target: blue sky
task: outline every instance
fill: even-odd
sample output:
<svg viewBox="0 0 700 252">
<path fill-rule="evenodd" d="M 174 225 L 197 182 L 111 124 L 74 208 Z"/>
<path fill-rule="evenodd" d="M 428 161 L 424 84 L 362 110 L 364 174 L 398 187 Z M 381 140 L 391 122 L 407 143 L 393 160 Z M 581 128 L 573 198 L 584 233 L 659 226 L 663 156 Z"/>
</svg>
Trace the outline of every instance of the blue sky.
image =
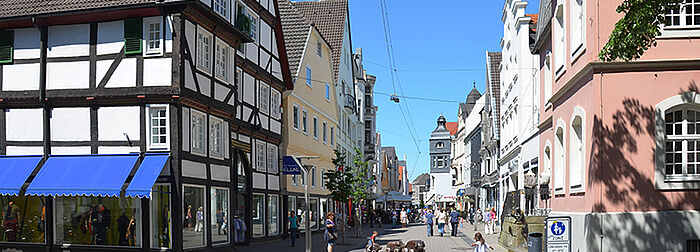
<svg viewBox="0 0 700 252">
<path fill-rule="evenodd" d="M 400 105 L 389 100 L 389 96 L 380 93 L 394 93 L 385 39 L 379 0 L 350 0 L 350 14 L 352 43 L 354 48 L 362 47 L 367 72 L 377 77 L 375 88 L 375 103 L 379 108 L 377 116 L 377 130 L 381 132 L 381 146 L 395 146 L 400 160 L 406 155 L 410 180 L 423 173 L 429 172 L 429 158 L 428 141 L 430 134 L 436 127 L 436 122 L 441 112 L 450 121 L 457 121 L 458 100 L 464 102 L 475 81 L 479 92 L 484 92 L 486 51 L 501 51 L 499 44 L 503 31 L 501 17 L 504 0 L 442 0 L 438 1 L 396 0 L 386 0 L 396 65 L 400 82 L 395 82 L 395 91 L 400 95 L 402 87 L 404 96 L 450 100 L 455 102 L 440 102 L 401 98 Z M 406 117 L 411 128 L 415 127 L 418 150 L 399 107 L 403 108 Z M 527 13 L 537 14 L 538 1 L 530 1 L 527 7 Z M 469 71 L 424 71 L 439 69 L 474 69 Z"/>
</svg>

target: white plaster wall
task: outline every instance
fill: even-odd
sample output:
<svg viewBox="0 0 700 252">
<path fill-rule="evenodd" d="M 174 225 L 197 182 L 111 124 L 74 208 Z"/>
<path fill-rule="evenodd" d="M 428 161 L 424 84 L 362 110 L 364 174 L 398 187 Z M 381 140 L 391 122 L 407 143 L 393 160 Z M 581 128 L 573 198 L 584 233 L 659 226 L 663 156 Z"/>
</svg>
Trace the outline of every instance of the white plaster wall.
<svg viewBox="0 0 700 252">
<path fill-rule="evenodd" d="M 208 6 L 211 6 L 211 0 L 200 0 L 200 2 L 201 2 Z"/>
<path fill-rule="evenodd" d="M 277 36 L 274 32 L 274 29 L 272 29 L 273 32 L 271 40 L 271 51 L 274 56 L 278 57 L 278 49 L 276 37 Z"/>
<path fill-rule="evenodd" d="M 43 135 L 43 109 L 38 108 L 36 109 L 10 109 L 6 110 L 6 130 L 5 134 L 8 141 L 42 141 Z"/>
<path fill-rule="evenodd" d="M 260 22 L 260 43 L 265 49 L 270 50 L 271 48 L 271 39 L 272 41 L 271 34 L 271 26 L 261 19 Z"/>
<path fill-rule="evenodd" d="M 242 107 L 243 112 L 242 115 L 242 120 L 247 121 L 250 116 L 251 112 L 252 114 L 252 109 L 251 109 L 247 107 Z"/>
<path fill-rule="evenodd" d="M 51 154 L 54 155 L 63 155 L 82 154 L 91 154 L 91 147 L 89 146 L 71 146 L 69 147 L 51 147 Z"/>
<path fill-rule="evenodd" d="M 205 179 L 207 178 L 206 173 L 206 165 L 203 163 L 196 162 L 188 160 L 182 160 L 182 176 L 187 177 L 189 177 Z"/>
<path fill-rule="evenodd" d="M 191 121 L 189 108 L 183 108 L 182 111 L 182 120 L 181 118 L 182 126 L 182 150 L 188 152 L 190 151 L 190 121 Z"/>
<path fill-rule="evenodd" d="M 100 107 L 97 112 L 98 116 L 98 139 L 102 141 L 126 141 L 126 138 L 123 133 L 127 133 L 132 141 L 136 141 L 140 140 L 140 108 L 136 106 L 130 107 Z"/>
<path fill-rule="evenodd" d="M 269 68 L 268 64 L 271 59 L 270 54 L 266 53 L 265 51 L 261 50 L 260 53 L 260 59 L 259 66 L 264 69 L 269 69 Z"/>
<path fill-rule="evenodd" d="M 230 167 L 228 166 L 217 165 L 211 164 L 210 166 L 211 180 L 230 182 Z"/>
<path fill-rule="evenodd" d="M 279 190 L 280 186 L 279 180 L 279 176 L 275 175 L 267 175 L 268 181 L 267 185 L 269 190 Z"/>
<path fill-rule="evenodd" d="M 275 76 L 277 79 L 282 80 L 283 76 L 282 77 L 281 66 L 279 62 L 279 61 L 273 58 L 272 61 L 271 68 L 273 76 Z"/>
<path fill-rule="evenodd" d="M 195 55 L 194 57 L 195 52 L 194 51 L 196 47 L 196 34 L 195 36 L 196 30 L 196 26 L 192 23 L 186 20 L 185 25 L 185 34 L 187 43 L 190 50 L 191 55 L 192 53 L 192 58 L 195 59 Z"/>
<path fill-rule="evenodd" d="M 80 107 L 78 108 L 53 108 L 51 116 L 51 141 L 90 141 L 90 108 L 86 107 Z"/>
<path fill-rule="evenodd" d="M 35 90 L 39 90 L 39 79 L 40 63 L 32 63 L 30 64 L 16 64 L 4 65 L 2 68 L 2 91 L 14 91 Z"/>
<path fill-rule="evenodd" d="M 41 146 L 7 146 L 6 149 L 6 155 L 10 156 L 11 155 L 42 155 L 44 154 L 43 147 Z"/>
<path fill-rule="evenodd" d="M 261 113 L 258 115 L 260 116 L 261 124 L 262 128 L 266 130 L 268 130 L 269 124 L 269 117 Z"/>
<path fill-rule="evenodd" d="M 47 58 L 58 57 L 89 56 L 89 48 L 90 24 L 77 24 L 75 25 L 66 25 L 52 26 L 48 27 L 48 31 Z"/>
<path fill-rule="evenodd" d="M 124 58 L 119 64 L 107 82 L 105 86 L 107 88 L 130 87 L 136 87 L 136 58 Z M 114 62 L 111 60 L 105 60 L 103 61 L 98 61 L 96 66 L 97 78 L 99 80 L 103 79 L 110 66 Z M 145 77 L 145 71 L 144 74 Z"/>
<path fill-rule="evenodd" d="M 140 152 L 140 147 L 136 146 L 132 147 L 126 146 L 99 146 L 98 149 L 98 154 L 122 154 L 135 153 Z"/>
<path fill-rule="evenodd" d="M 13 55 L 14 59 L 35 59 L 40 57 L 40 33 L 38 29 L 34 28 L 27 28 L 23 29 L 14 29 L 14 50 Z"/>
<path fill-rule="evenodd" d="M 259 46 L 255 43 L 246 43 L 246 58 L 252 62 L 256 64 L 258 63 L 258 58 Z"/>
<path fill-rule="evenodd" d="M 78 61 L 76 62 L 53 62 L 47 63 L 47 89 L 51 90 L 60 89 L 80 89 L 89 88 L 89 61 Z"/>
<path fill-rule="evenodd" d="M 211 81 L 208 76 L 201 74 L 197 73 L 196 76 L 199 85 L 200 91 L 201 94 L 210 97 L 211 95 Z"/>
<path fill-rule="evenodd" d="M 144 58 L 143 84 L 145 86 L 170 86 L 172 82 L 171 80 L 172 72 L 172 58 Z"/>
<path fill-rule="evenodd" d="M 261 173 L 253 172 L 253 179 L 252 177 L 253 184 L 253 188 L 258 189 L 266 189 L 267 185 L 266 179 L 266 175 Z"/>
<path fill-rule="evenodd" d="M 260 4 L 265 8 L 269 10 L 270 10 L 269 5 L 268 7 L 270 0 L 259 0 Z"/>
<path fill-rule="evenodd" d="M 124 36 L 123 32 L 124 28 L 123 20 L 118 20 L 118 21 L 99 23 L 98 22 L 97 42 L 96 52 L 98 55 L 107 54 L 114 54 L 119 53 L 124 46 Z"/>
<path fill-rule="evenodd" d="M 431 181 L 431 183 L 434 183 L 434 188 L 429 191 L 433 194 L 439 194 L 445 196 L 453 196 L 456 194 L 456 190 L 452 186 L 452 175 L 449 173 L 430 173 L 435 179 L 435 181 Z"/>
<path fill-rule="evenodd" d="M 194 79 L 194 76 L 189 64 L 190 64 L 190 61 L 188 60 L 184 60 L 185 78 L 185 87 L 188 89 L 195 91 L 197 90 Z"/>
<path fill-rule="evenodd" d="M 226 97 L 230 89 L 227 87 L 218 83 L 215 83 L 214 86 L 215 90 L 214 91 L 214 98 L 219 101 L 224 102 L 224 100 Z"/>
<path fill-rule="evenodd" d="M 276 120 L 271 120 L 270 123 L 269 130 L 275 133 L 280 134 L 281 134 L 281 122 L 280 122 Z"/>
</svg>

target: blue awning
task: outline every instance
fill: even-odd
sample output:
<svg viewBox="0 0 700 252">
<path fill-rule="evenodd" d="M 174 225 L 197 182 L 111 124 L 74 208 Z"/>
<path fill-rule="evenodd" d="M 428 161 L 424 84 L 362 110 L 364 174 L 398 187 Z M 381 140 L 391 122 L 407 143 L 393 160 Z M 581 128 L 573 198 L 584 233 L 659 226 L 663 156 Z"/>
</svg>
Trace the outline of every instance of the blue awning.
<svg viewBox="0 0 700 252">
<path fill-rule="evenodd" d="M 119 155 L 56 155 L 50 156 L 29 186 L 26 191 L 26 195 L 61 196 L 119 196 L 121 189 L 136 163 L 139 157 L 139 154 L 123 154 Z"/>
<path fill-rule="evenodd" d="M 42 156 L 0 156 L 0 195 L 18 195 L 21 188 L 28 178 L 32 173 L 42 159 Z"/>
<path fill-rule="evenodd" d="M 147 154 L 142 162 L 126 190 L 125 196 L 134 197 L 143 197 L 150 198 L 152 189 L 158 177 L 161 173 L 169 158 L 169 153 L 160 153 L 158 154 Z"/>
</svg>

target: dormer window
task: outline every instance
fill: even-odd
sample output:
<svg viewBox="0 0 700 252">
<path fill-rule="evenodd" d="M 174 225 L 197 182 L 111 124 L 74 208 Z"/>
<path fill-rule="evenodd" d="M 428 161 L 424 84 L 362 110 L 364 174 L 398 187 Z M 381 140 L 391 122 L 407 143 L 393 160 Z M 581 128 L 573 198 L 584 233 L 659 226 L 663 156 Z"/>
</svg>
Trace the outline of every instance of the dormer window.
<svg viewBox="0 0 700 252">
<path fill-rule="evenodd" d="M 440 142 L 436 143 L 436 148 L 444 148 L 445 147 L 443 142 Z"/>
</svg>

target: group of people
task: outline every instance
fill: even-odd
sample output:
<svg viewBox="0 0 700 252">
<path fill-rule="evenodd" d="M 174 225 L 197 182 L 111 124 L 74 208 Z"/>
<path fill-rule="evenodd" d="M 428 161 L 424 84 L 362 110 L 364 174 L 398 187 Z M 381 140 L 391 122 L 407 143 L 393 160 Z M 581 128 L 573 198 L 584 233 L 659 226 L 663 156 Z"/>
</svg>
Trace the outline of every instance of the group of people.
<svg viewBox="0 0 700 252">
<path fill-rule="evenodd" d="M 460 214 L 456 209 L 446 210 L 438 208 L 434 215 L 432 210 L 428 210 L 424 216 L 424 220 L 427 225 L 428 232 L 428 236 L 433 236 L 433 227 L 436 223 L 441 237 L 445 234 L 445 227 L 448 222 L 450 224 L 451 232 L 451 236 L 457 236 L 458 227 L 461 220 Z"/>
<path fill-rule="evenodd" d="M 335 247 L 338 236 L 337 228 L 335 222 L 335 214 L 332 212 L 328 212 L 326 215 L 325 225 L 326 227 L 324 234 L 324 238 L 327 244 L 327 251 L 332 252 L 334 247 Z M 300 218 L 293 212 L 295 211 L 290 211 L 287 218 L 289 230 L 291 238 L 291 246 L 294 247 L 296 242 L 296 236 L 299 228 Z"/>
<path fill-rule="evenodd" d="M 191 205 L 188 205 L 186 212 L 185 219 L 185 224 L 188 230 L 192 231 L 193 226 L 195 232 L 202 232 L 204 227 L 204 217 L 203 206 L 199 206 L 193 216 L 193 210 Z"/>
<path fill-rule="evenodd" d="M 489 210 L 487 207 L 486 211 L 482 211 L 481 208 L 476 208 L 473 206 L 469 210 L 469 219 L 471 224 L 475 224 L 474 221 L 478 222 L 481 221 L 484 223 L 484 229 L 486 234 L 495 234 L 495 227 L 497 219 L 497 215 L 494 208 L 492 206 Z"/>
</svg>

